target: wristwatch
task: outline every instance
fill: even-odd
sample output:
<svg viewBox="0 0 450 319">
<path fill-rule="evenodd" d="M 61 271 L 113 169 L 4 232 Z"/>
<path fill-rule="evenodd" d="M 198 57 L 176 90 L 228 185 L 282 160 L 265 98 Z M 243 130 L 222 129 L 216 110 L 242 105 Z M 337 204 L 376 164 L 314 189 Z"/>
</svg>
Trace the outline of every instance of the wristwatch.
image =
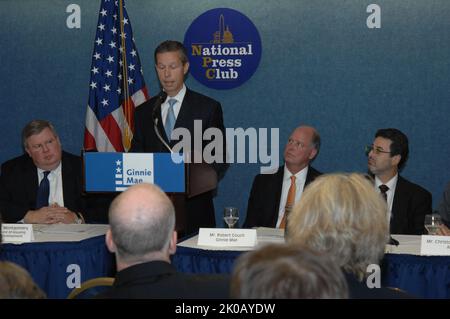
<svg viewBox="0 0 450 319">
<path fill-rule="evenodd" d="M 78 212 L 75 212 L 75 213 L 77 216 L 77 218 L 75 222 L 77 224 L 83 224 L 84 222 L 84 220 L 82 214 Z"/>
</svg>

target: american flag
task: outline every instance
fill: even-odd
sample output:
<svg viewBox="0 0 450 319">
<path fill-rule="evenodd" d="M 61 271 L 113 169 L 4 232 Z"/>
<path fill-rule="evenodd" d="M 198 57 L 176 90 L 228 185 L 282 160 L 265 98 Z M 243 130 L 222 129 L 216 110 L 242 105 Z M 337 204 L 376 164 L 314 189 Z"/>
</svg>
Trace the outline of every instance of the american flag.
<svg viewBox="0 0 450 319">
<path fill-rule="evenodd" d="M 89 99 L 86 116 L 86 125 L 84 139 L 84 149 L 111 152 L 120 152 L 127 151 L 130 147 L 134 129 L 134 108 L 149 99 L 142 72 L 139 56 L 133 39 L 132 30 L 123 0 L 102 0 L 100 8 L 92 61 L 90 82 Z"/>
</svg>

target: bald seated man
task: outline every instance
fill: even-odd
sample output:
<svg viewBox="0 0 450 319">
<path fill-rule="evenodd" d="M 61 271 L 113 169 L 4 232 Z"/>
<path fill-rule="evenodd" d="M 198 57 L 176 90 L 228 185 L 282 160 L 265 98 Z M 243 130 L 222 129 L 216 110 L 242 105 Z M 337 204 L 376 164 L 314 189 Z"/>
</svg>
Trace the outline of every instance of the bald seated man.
<svg viewBox="0 0 450 319">
<path fill-rule="evenodd" d="M 171 264 L 170 256 L 176 252 L 177 234 L 175 230 L 175 211 L 171 201 L 163 191 L 157 186 L 148 184 L 140 184 L 131 187 L 114 199 L 109 210 L 110 227 L 106 235 L 106 244 L 109 250 L 116 254 L 117 273 L 113 288 L 97 297 L 101 298 L 152 298 L 228 298 L 229 292 L 229 277 L 225 275 L 202 275 L 195 276 L 177 272 Z"/>
<path fill-rule="evenodd" d="M 276 173 L 272 174 L 259 174 L 254 179 L 248 202 L 246 219 L 243 226 L 247 228 L 256 227 L 265 227 L 278 228 L 282 223 L 283 217 L 285 214 L 289 190 L 291 187 L 292 180 L 291 176 L 295 176 L 295 195 L 294 204 L 299 201 L 305 187 L 322 173 L 318 171 L 309 165 L 317 157 L 320 147 L 320 136 L 316 129 L 310 126 L 299 126 L 291 133 L 284 150 L 284 165 L 279 167 Z"/>
</svg>

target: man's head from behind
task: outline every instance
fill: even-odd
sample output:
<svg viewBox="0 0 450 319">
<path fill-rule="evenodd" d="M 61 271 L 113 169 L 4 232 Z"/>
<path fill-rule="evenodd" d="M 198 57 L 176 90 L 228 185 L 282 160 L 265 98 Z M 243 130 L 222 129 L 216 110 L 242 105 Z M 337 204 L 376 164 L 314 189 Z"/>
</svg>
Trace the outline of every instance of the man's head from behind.
<svg viewBox="0 0 450 319">
<path fill-rule="evenodd" d="M 348 272 L 353 274 L 360 278 L 365 277 L 368 264 L 377 264 L 383 256 L 385 245 L 388 241 L 389 235 L 387 211 L 386 203 L 376 191 L 372 183 L 362 174 L 329 174 L 320 176 L 306 188 L 299 203 L 295 205 L 288 218 L 288 242 L 304 245 L 311 249 L 331 256 L 338 265 Z"/>
<path fill-rule="evenodd" d="M 299 126 L 291 134 L 285 147 L 284 154 L 284 158 L 287 168 L 294 174 L 306 167 L 316 157 L 319 152 L 321 142 L 319 133 L 312 127 L 308 126 Z"/>
<path fill-rule="evenodd" d="M 381 129 L 376 132 L 374 141 L 371 149 L 368 154 L 368 168 L 371 173 L 377 176 L 387 175 L 388 177 L 395 174 L 403 168 L 408 158 L 409 152 L 408 139 L 406 135 L 399 130 L 394 128 L 388 128 L 386 129 Z"/>
<path fill-rule="evenodd" d="M 0 261 L 0 299 L 42 299 L 47 298 L 45 294 L 36 284 L 28 272 L 20 266 L 10 262 L 6 261 Z"/>
<path fill-rule="evenodd" d="M 23 146 L 28 155 L 31 157 L 35 165 L 39 168 L 46 171 L 55 169 L 60 163 L 62 155 L 62 149 L 60 141 L 55 129 L 49 121 L 41 120 L 33 120 L 24 127 L 22 131 L 22 140 Z"/>
<path fill-rule="evenodd" d="M 231 286 L 231 296 L 237 298 L 288 298 L 292 299 L 343 298 L 348 298 L 348 290 L 346 280 L 339 266 L 324 254 L 319 254 L 297 245 L 271 244 L 240 256 L 233 271 Z"/>
<path fill-rule="evenodd" d="M 174 230 L 175 224 L 175 211 L 172 203 L 165 193 L 157 186 L 149 184 L 140 184 L 131 187 L 114 199 L 110 206 L 109 213 L 110 230 L 107 231 L 106 242 L 109 250 L 116 253 L 118 271 L 132 265 L 153 260 L 159 260 L 170 261 L 169 256 L 175 253 L 177 236 Z"/>
</svg>

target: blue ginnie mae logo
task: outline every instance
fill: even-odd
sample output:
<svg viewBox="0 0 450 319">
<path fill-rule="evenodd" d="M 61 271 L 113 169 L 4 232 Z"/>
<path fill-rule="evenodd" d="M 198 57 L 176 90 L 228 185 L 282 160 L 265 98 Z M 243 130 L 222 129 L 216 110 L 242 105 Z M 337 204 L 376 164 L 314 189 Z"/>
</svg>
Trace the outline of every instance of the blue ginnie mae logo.
<svg viewBox="0 0 450 319">
<path fill-rule="evenodd" d="M 118 192 L 126 190 L 130 186 L 141 183 L 146 183 L 155 184 L 162 188 L 164 192 L 184 192 L 185 188 L 185 182 L 184 163 L 181 156 L 177 162 L 173 161 L 172 156 L 178 156 L 167 153 L 110 153 L 104 152 L 98 153 L 84 153 L 85 185 L 86 192 Z"/>
<path fill-rule="evenodd" d="M 261 40 L 258 31 L 253 23 L 244 15 L 236 10 L 225 8 L 219 8 L 207 11 L 195 19 L 190 26 L 185 34 L 184 43 L 187 50 L 190 64 L 190 73 L 200 82 L 208 87 L 219 89 L 231 89 L 239 86 L 248 80 L 255 72 L 259 64 L 261 56 Z"/>
</svg>

